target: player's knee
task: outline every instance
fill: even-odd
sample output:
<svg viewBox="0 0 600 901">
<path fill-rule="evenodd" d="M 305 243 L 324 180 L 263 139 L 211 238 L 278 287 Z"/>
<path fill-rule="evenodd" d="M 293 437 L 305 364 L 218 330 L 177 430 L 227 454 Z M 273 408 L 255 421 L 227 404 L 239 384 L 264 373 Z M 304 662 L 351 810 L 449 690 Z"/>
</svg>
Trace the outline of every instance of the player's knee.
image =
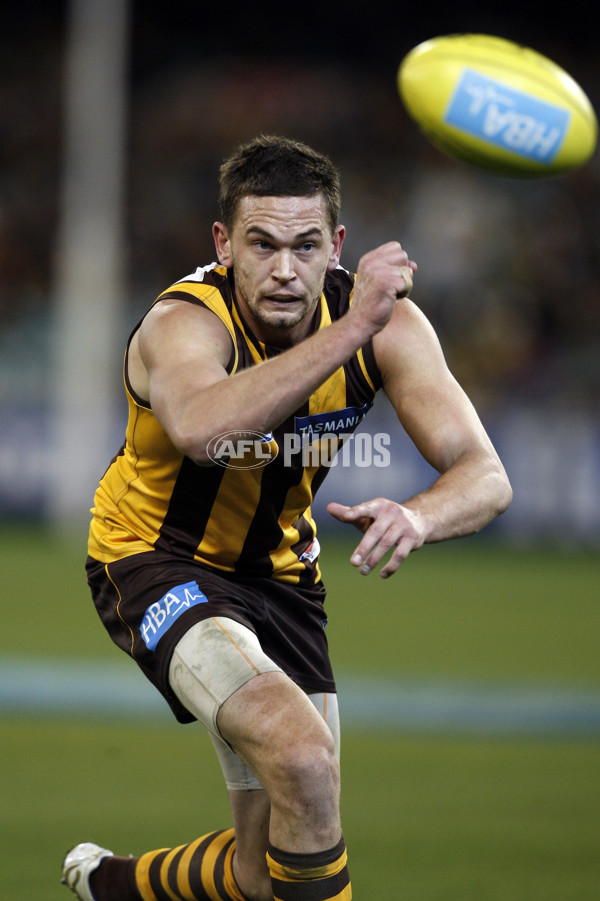
<svg viewBox="0 0 600 901">
<path fill-rule="evenodd" d="M 308 737 L 282 749 L 274 762 L 276 771 L 275 778 L 279 803 L 288 807 L 295 816 L 302 819 L 309 815 L 328 816 L 331 810 L 336 810 L 339 796 L 339 765 L 333 741 L 325 735 L 319 738 Z"/>
<path fill-rule="evenodd" d="M 332 732 L 306 696 L 284 676 L 273 673 L 260 675 L 250 681 L 224 703 L 219 714 L 218 724 L 224 737 L 252 770 L 265 788 L 272 804 L 290 814 L 305 818 L 307 810 L 324 811 L 324 818 L 335 808 L 339 794 L 339 768 L 337 752 Z"/>
</svg>

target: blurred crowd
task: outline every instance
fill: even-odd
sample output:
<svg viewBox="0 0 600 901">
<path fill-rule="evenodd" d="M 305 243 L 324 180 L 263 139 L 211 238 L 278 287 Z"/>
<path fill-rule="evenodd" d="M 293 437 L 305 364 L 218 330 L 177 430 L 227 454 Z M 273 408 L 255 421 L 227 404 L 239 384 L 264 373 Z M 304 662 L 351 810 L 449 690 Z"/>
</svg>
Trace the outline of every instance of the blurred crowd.
<svg viewBox="0 0 600 901">
<path fill-rule="evenodd" d="M 419 265 L 413 298 L 433 320 L 455 374 L 484 412 L 515 403 L 597 411 L 600 392 L 600 175 L 598 155 L 582 170 L 560 178 L 526 181 L 498 178 L 453 161 L 429 146 L 402 109 L 393 79 L 333 60 L 307 64 L 228 57 L 225 50 L 220 61 L 188 56 L 167 66 L 137 74 L 129 87 L 125 214 L 127 239 L 125 308 L 128 327 L 165 286 L 214 258 L 209 226 L 216 217 L 216 172 L 221 159 L 239 142 L 261 131 L 283 133 L 309 142 L 329 153 L 342 170 L 343 220 L 349 231 L 342 264 L 354 269 L 362 252 L 385 240 L 399 239 Z M 61 178 L 63 37 L 58 29 L 29 44 L 26 61 L 17 48 L 3 53 L 0 87 L 0 342 L 3 394 L 16 389 L 43 392 L 47 336 L 51 321 Z M 588 93 L 598 89 L 590 69 L 580 68 Z"/>
</svg>

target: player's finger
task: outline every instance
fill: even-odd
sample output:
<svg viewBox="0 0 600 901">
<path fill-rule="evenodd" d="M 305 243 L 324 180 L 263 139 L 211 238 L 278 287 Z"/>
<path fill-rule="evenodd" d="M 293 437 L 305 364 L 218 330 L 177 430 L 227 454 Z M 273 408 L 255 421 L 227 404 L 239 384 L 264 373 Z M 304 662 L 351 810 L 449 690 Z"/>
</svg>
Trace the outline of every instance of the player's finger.
<svg viewBox="0 0 600 901">
<path fill-rule="evenodd" d="M 344 522 L 352 518 L 351 512 L 352 508 L 346 505 L 344 505 L 338 502 L 331 502 L 327 504 L 327 510 L 330 515 L 339 520 Z"/>
<path fill-rule="evenodd" d="M 399 267 L 404 283 L 404 288 L 396 292 L 397 299 L 401 299 L 407 297 L 412 289 L 413 285 L 413 269 L 408 265 Z"/>
<path fill-rule="evenodd" d="M 351 558 L 353 565 L 360 566 L 360 572 L 365 575 L 372 570 L 395 543 L 396 538 L 394 530 L 390 527 L 394 524 L 388 519 L 383 520 L 380 518 L 371 525 L 366 531 L 362 541 L 360 542 Z"/>
<path fill-rule="evenodd" d="M 381 562 L 388 552 L 393 549 L 392 555 L 381 571 L 381 575 L 385 578 L 393 573 L 405 559 L 409 551 L 400 551 L 398 543 L 393 534 L 392 530 L 388 530 L 386 533 L 365 559 L 360 568 L 361 574 L 367 575 Z"/>
</svg>

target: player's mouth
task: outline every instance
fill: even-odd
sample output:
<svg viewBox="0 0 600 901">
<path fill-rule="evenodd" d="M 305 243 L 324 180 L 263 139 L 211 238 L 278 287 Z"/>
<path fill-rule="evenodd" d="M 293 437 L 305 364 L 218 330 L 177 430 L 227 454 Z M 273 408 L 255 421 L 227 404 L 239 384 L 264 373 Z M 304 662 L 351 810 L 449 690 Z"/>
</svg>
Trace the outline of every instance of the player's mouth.
<svg viewBox="0 0 600 901">
<path fill-rule="evenodd" d="M 302 298 L 296 295 L 290 294 L 276 294 L 268 295 L 264 298 L 268 303 L 285 306 L 295 303 L 301 302 Z"/>
</svg>

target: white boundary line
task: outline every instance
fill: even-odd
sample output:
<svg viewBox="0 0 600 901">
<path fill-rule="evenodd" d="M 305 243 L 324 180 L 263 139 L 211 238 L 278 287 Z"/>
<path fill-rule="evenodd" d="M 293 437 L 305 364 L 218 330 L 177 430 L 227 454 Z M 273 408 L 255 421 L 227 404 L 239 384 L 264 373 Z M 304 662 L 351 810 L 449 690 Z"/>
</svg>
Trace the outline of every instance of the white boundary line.
<svg viewBox="0 0 600 901">
<path fill-rule="evenodd" d="M 600 688 L 569 687 L 564 685 L 481 684 L 417 680 L 397 680 L 341 673 L 337 679 L 342 720 L 344 727 L 384 731 L 461 732 L 483 734 L 520 734 L 600 737 Z M 127 662 L 69 661 L 16 658 L 0 658 L 0 713 L 42 716 L 75 715 L 79 717 L 110 717 L 174 722 L 168 707 L 150 683 Z"/>
</svg>

